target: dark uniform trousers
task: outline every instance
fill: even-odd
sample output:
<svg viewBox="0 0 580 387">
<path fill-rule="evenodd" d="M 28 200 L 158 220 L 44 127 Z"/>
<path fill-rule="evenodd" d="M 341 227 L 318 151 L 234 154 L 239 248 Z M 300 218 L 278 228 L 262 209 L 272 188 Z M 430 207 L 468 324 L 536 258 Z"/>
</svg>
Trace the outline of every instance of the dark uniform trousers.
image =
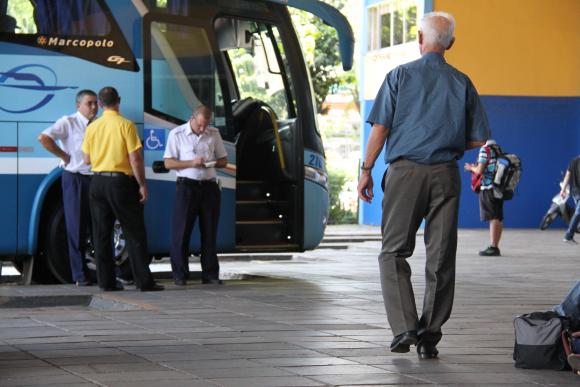
<svg viewBox="0 0 580 387">
<path fill-rule="evenodd" d="M 196 220 L 199 216 L 199 225 L 201 237 L 201 254 L 202 280 L 209 280 L 218 279 L 220 269 L 217 255 L 216 242 L 221 200 L 220 201 L 221 192 L 216 181 L 201 181 L 179 177 L 176 184 L 176 195 L 172 227 L 171 261 L 174 280 L 187 280 L 189 272 L 189 246 L 191 234 Z"/>
<path fill-rule="evenodd" d="M 382 291 L 389 323 L 394 336 L 412 330 L 417 330 L 421 340 L 437 343 L 441 338 L 441 327 L 449 318 L 453 303 L 454 293 L 459 199 L 461 186 L 458 168 L 455 161 L 436 165 L 424 165 L 405 160 L 399 160 L 391 164 L 386 177 L 383 204 L 382 227 L 382 248 L 379 258 Z M 426 248 L 425 290 L 422 313 L 419 320 L 411 280 L 411 269 L 407 261 L 414 251 L 416 234 L 423 219 L 425 219 L 424 239 Z"/>
<path fill-rule="evenodd" d="M 147 255 L 147 243 L 143 207 L 139 202 L 139 187 L 134 177 L 129 176 L 118 173 L 113 176 L 102 176 L 95 174 L 90 185 L 90 205 L 97 270 L 98 283 L 101 288 L 114 288 L 116 283 L 113 254 L 113 231 L 115 219 L 119 221 L 126 240 L 131 266 L 136 287 L 140 289 L 149 287 L 153 285 L 153 279 L 149 267 L 149 259 Z"/>
<path fill-rule="evenodd" d="M 62 174 L 61 181 L 63 196 L 63 203 L 68 246 L 69 258 L 72 276 L 73 281 L 86 281 L 86 264 L 85 255 L 87 238 L 89 234 L 89 223 L 90 219 L 89 208 L 89 191 L 91 176 L 78 173 L 73 173 L 65 170 Z"/>
</svg>

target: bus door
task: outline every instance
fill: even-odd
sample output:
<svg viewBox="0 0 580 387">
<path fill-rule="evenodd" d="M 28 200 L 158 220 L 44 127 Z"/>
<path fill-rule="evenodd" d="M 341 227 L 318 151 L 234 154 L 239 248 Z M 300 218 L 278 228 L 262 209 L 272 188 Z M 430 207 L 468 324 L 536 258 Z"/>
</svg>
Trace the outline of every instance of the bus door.
<svg viewBox="0 0 580 387">
<path fill-rule="evenodd" d="M 296 106 L 292 75 L 278 25 L 273 22 L 257 21 L 230 16 L 217 18 L 214 24 L 221 54 L 228 69 L 227 74 L 228 85 L 233 96 L 232 112 L 236 139 L 237 164 L 236 245 L 239 251 L 300 250 L 299 221 L 298 213 L 301 203 L 302 179 L 297 172 L 300 159 L 297 150 L 299 146 L 296 130 L 297 121 Z"/>
<path fill-rule="evenodd" d="M 2 214 L 0 217 L 0 228 L 2 232 L 0 239 L 0 251 L 2 251 L 2 255 L 11 255 L 16 254 L 17 236 L 17 151 L 17 124 L 14 122 L 0 122 L 0 185 L 2 188 L 0 191 L 0 210 Z"/>
<path fill-rule="evenodd" d="M 211 125 L 219 129 L 225 144 L 229 162 L 232 167 L 235 163 L 235 150 L 230 132 L 226 123 L 225 103 L 226 97 L 223 92 L 218 61 L 216 59 L 217 47 L 207 18 L 196 18 L 150 13 L 144 17 L 144 69 L 145 89 L 144 144 L 146 165 L 150 167 L 147 177 L 149 182 L 151 198 L 155 198 L 155 203 L 146 207 L 147 224 L 153 229 L 150 233 L 150 252 L 167 252 L 175 192 L 176 172 L 164 170 L 163 157 L 168 136 L 171 129 L 188 121 L 194 109 L 202 104 L 208 106 L 214 113 Z M 235 168 L 231 167 L 218 171 L 218 178 L 221 189 L 221 207 L 217 246 L 219 251 L 233 251 L 235 247 Z M 200 250 L 199 229 L 196 224 L 190 248 L 195 253 Z"/>
</svg>

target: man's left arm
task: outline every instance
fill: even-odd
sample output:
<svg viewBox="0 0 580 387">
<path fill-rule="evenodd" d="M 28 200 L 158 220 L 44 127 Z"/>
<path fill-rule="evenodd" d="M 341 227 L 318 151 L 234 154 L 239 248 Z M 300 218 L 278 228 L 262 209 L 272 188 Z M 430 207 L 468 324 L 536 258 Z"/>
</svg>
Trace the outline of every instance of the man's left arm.
<svg viewBox="0 0 580 387">
<path fill-rule="evenodd" d="M 466 150 L 482 147 L 491 136 L 491 132 L 488 121 L 487 116 L 476 89 L 469 79 L 469 84 L 468 88 L 467 109 Z"/>
<path fill-rule="evenodd" d="M 139 185 L 140 199 L 140 203 L 145 203 L 148 197 L 148 192 L 146 184 L 145 176 L 144 161 L 143 156 L 141 152 L 142 148 L 138 148 L 138 149 L 130 153 L 129 154 L 129 159 L 132 169 L 134 177 Z"/>
<path fill-rule="evenodd" d="M 216 160 L 215 168 L 223 168 L 227 166 L 227 152 L 226 152 L 224 144 L 220 134 L 218 130 L 216 129 L 215 139 L 216 143 L 214 151 L 214 156 Z"/>
</svg>

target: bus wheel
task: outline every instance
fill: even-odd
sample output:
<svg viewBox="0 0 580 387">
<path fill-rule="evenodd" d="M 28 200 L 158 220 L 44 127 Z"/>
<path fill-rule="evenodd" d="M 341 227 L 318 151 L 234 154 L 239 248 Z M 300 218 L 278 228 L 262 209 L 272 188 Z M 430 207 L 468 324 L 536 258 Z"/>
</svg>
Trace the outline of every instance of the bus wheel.
<svg viewBox="0 0 580 387">
<path fill-rule="evenodd" d="M 63 205 L 60 203 L 51 207 L 46 217 L 47 221 L 42 232 L 41 249 L 41 258 L 48 267 L 50 272 L 59 283 L 68 283 L 72 282 L 72 278 L 69 260 L 67 240 L 67 234 L 66 230 Z M 37 267 L 35 262 L 34 272 L 37 272 Z"/>
<path fill-rule="evenodd" d="M 45 257 L 41 255 L 34 257 L 34 263 L 32 277 L 32 282 L 39 284 L 54 284 L 59 282 L 52 274 L 44 258 Z M 16 259 L 13 263 L 14 267 L 21 273 L 23 273 L 24 266 L 22 261 Z"/>
<path fill-rule="evenodd" d="M 113 235 L 113 247 L 115 266 L 116 266 L 115 271 L 116 276 L 124 280 L 128 281 L 132 280 L 132 271 L 129 259 L 128 249 L 127 251 L 125 236 L 119 222 L 115 220 Z M 87 236 L 87 247 L 85 256 L 87 264 L 89 278 L 96 282 L 97 275 L 96 274 L 96 261 L 94 247 L 91 238 Z"/>
</svg>

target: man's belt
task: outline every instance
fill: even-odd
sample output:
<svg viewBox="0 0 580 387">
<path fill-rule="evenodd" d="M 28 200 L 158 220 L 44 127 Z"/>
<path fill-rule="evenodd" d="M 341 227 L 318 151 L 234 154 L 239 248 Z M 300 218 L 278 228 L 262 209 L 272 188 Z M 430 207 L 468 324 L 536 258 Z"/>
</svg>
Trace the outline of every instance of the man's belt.
<svg viewBox="0 0 580 387">
<path fill-rule="evenodd" d="M 94 172 L 94 175 L 112 177 L 127 177 L 130 176 L 126 174 L 121 172 Z"/>
<path fill-rule="evenodd" d="M 215 179 L 201 180 L 192 179 L 185 177 L 177 177 L 177 178 L 176 182 L 180 184 L 197 185 L 197 186 L 211 184 L 215 184 L 217 183 Z"/>
</svg>

